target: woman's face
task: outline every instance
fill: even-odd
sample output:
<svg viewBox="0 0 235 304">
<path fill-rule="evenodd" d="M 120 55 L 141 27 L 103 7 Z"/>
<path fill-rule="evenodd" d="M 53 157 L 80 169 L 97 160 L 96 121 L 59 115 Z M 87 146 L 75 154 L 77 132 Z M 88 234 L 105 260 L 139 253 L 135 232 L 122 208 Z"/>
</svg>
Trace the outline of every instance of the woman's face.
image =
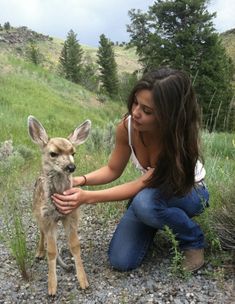
<svg viewBox="0 0 235 304">
<path fill-rule="evenodd" d="M 133 127 L 139 131 L 152 131 L 156 130 L 157 122 L 156 111 L 152 95 L 152 92 L 149 90 L 141 90 L 135 94 L 135 99 L 132 105 L 132 107 L 131 111 L 133 123 Z"/>
</svg>

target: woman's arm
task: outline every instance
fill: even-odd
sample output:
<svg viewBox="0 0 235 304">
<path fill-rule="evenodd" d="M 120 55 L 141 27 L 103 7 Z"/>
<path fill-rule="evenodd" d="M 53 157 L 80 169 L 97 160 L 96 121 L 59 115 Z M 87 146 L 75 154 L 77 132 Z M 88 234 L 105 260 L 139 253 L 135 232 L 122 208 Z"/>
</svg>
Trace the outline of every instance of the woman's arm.
<svg viewBox="0 0 235 304">
<path fill-rule="evenodd" d="M 80 176 L 73 178 L 73 186 L 84 185 L 84 180 L 86 185 L 98 185 L 105 184 L 111 182 L 120 177 L 124 170 L 130 157 L 131 151 L 128 142 L 128 137 L 127 130 L 125 127 L 123 121 L 117 126 L 116 133 L 116 137 L 114 150 L 112 152 L 109 160 L 107 165 L 99 169 L 89 173 L 85 175 L 87 180 L 85 181 L 84 177 Z"/>
<path fill-rule="evenodd" d="M 134 196 L 141 190 L 146 186 L 145 181 L 149 178 L 152 173 L 153 169 L 149 169 L 148 172 L 143 175 L 136 180 L 128 182 L 124 184 L 116 186 L 106 189 L 94 191 L 84 191 L 83 195 L 81 195 L 80 202 L 83 203 L 91 204 L 99 202 L 104 202 L 119 201 L 123 200 L 128 199 Z"/>
<path fill-rule="evenodd" d="M 153 169 L 149 169 L 146 173 L 136 180 L 120 185 L 112 187 L 107 189 L 94 191 L 89 191 L 83 190 L 79 188 L 72 188 L 64 192 L 64 195 L 54 194 L 52 198 L 60 212 L 65 214 L 69 213 L 73 210 L 78 207 L 82 204 L 93 204 L 99 202 L 104 202 L 117 201 L 127 199 L 132 197 L 145 187 L 145 181 L 149 178 L 152 173 Z"/>
</svg>

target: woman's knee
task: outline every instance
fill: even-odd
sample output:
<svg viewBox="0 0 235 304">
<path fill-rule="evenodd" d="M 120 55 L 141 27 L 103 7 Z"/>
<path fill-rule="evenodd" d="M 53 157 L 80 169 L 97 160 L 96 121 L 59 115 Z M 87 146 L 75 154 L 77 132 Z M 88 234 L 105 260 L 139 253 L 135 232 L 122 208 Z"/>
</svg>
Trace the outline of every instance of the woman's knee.
<svg viewBox="0 0 235 304">
<path fill-rule="evenodd" d="M 132 270 L 138 267 L 139 265 L 132 259 L 128 259 L 128 258 L 125 253 L 122 252 L 118 250 L 118 251 L 109 250 L 108 254 L 108 258 L 111 265 L 114 269 L 121 271 L 127 271 Z"/>
<path fill-rule="evenodd" d="M 156 208 L 156 204 L 155 203 L 157 199 L 157 195 L 158 195 L 157 189 L 148 188 L 144 188 L 146 189 L 141 190 L 133 199 L 131 204 L 134 212 L 139 218 L 139 216 L 143 217 L 147 217 L 152 214 L 154 208 Z"/>
</svg>

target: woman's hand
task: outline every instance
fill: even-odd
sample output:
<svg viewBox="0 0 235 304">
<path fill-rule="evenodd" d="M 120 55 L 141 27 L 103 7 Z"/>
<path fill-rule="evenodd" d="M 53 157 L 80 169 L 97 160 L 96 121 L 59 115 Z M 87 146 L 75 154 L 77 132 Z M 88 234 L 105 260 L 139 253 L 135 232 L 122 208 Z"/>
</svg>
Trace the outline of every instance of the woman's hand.
<svg viewBox="0 0 235 304">
<path fill-rule="evenodd" d="M 85 185 L 86 181 L 87 180 L 83 177 L 85 176 L 76 176 L 78 177 L 74 177 L 72 180 L 73 187 L 74 186 L 81 186 Z"/>
<path fill-rule="evenodd" d="M 62 214 L 67 214 L 71 213 L 74 209 L 78 208 L 81 204 L 85 203 L 85 194 L 84 196 L 85 191 L 79 188 L 71 188 L 64 192 L 63 194 L 64 195 L 55 193 L 56 194 L 52 195 L 52 199 L 56 206 L 59 212 L 64 213 Z"/>
</svg>

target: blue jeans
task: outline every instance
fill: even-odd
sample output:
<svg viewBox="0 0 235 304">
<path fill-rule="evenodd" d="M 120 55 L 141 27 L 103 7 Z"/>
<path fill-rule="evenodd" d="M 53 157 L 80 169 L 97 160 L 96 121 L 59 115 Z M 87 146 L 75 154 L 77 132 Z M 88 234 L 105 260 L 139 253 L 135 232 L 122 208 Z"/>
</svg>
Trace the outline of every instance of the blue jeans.
<svg viewBox="0 0 235 304">
<path fill-rule="evenodd" d="M 188 194 L 182 197 L 174 197 L 168 200 L 164 200 L 157 189 L 151 188 L 146 188 L 139 192 L 133 199 L 130 206 L 125 213 L 117 227 L 110 243 L 108 254 L 109 260 L 112 266 L 118 270 L 125 271 L 137 268 L 142 262 L 153 240 L 155 234 L 158 229 L 163 229 L 166 224 L 172 230 L 176 237 L 182 250 L 189 249 L 204 248 L 204 235 L 198 224 L 195 223 L 191 218 L 201 213 L 208 206 L 209 194 L 207 189 L 204 184 L 196 187 Z"/>
</svg>

